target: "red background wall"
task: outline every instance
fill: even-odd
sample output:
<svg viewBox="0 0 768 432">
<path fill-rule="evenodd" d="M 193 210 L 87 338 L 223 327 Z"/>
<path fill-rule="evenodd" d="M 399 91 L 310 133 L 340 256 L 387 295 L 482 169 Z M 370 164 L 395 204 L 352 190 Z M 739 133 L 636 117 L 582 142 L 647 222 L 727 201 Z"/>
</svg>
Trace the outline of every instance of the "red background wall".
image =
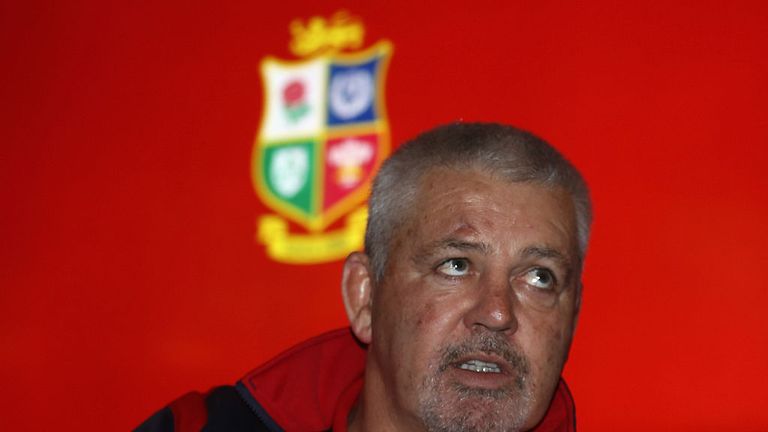
<svg viewBox="0 0 768 432">
<path fill-rule="evenodd" d="M 768 430 L 765 389 L 768 385 L 767 251 L 768 219 L 768 2 L 505 2 L 442 2 L 430 7 L 414 1 L 384 2 L 175 2 L 31 2 L 0 5 L 1 97 L 0 178 L 0 430 L 126 430 L 184 391 L 235 381 L 241 374 L 299 340 L 346 323 L 337 290 L 341 262 L 303 268 L 271 262 L 254 239 L 256 217 L 268 211 L 254 195 L 249 176 L 252 142 L 260 122 L 263 93 L 257 67 L 266 54 L 288 59 L 289 21 L 347 9 L 366 23 L 366 46 L 386 37 L 395 45 L 386 90 L 393 142 L 399 143 L 426 128 L 456 119 L 505 121 L 530 129 L 552 141 L 582 169 L 594 192 L 596 223 L 586 270 L 584 307 L 566 376 L 575 394 L 581 430 Z"/>
</svg>

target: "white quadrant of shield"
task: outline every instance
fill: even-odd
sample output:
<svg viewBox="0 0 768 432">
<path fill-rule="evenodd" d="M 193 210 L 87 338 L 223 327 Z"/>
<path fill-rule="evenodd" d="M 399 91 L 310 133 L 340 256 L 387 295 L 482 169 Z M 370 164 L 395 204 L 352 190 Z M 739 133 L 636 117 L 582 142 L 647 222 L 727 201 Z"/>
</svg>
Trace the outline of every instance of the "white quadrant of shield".
<svg viewBox="0 0 768 432">
<path fill-rule="evenodd" d="M 323 130 L 325 119 L 324 105 L 327 64 L 324 59 L 317 59 L 294 65 L 273 60 L 268 58 L 262 65 L 262 73 L 263 79 L 266 84 L 266 100 L 264 122 L 260 131 L 262 140 L 286 139 L 313 136 L 319 135 Z M 302 96 L 297 101 L 295 93 L 286 100 L 286 89 L 291 86 L 302 88 L 301 92 Z"/>
</svg>

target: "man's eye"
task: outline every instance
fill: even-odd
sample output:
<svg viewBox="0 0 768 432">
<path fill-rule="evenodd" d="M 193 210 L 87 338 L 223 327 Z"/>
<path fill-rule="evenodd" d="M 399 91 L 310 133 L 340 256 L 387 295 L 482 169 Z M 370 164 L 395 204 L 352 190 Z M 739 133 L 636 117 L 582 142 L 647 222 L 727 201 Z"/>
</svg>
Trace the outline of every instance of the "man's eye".
<svg viewBox="0 0 768 432">
<path fill-rule="evenodd" d="M 463 276 L 467 274 L 469 270 L 469 263 L 467 259 L 461 258 L 452 258 L 443 262 L 437 267 L 437 271 L 445 275 L 450 276 Z"/>
<path fill-rule="evenodd" d="M 554 288 L 556 280 L 553 274 L 549 270 L 542 268 L 535 268 L 528 271 L 524 276 L 525 282 L 530 285 L 540 289 L 550 290 Z"/>
</svg>

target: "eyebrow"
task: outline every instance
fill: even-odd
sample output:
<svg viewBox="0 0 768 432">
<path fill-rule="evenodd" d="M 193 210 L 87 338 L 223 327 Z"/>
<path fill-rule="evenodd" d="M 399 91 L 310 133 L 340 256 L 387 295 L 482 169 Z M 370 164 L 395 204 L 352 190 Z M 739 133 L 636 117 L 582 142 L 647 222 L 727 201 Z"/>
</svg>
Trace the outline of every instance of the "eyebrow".
<svg viewBox="0 0 768 432">
<path fill-rule="evenodd" d="M 413 260 L 418 263 L 419 262 L 429 261 L 434 256 L 447 250 L 466 251 L 472 251 L 487 255 L 491 253 L 492 249 L 490 245 L 484 242 L 468 241 L 453 237 L 449 237 L 429 243 L 414 256 Z"/>
<path fill-rule="evenodd" d="M 547 258 L 555 260 L 565 264 L 569 263 L 570 261 L 565 255 L 558 250 L 550 247 L 544 246 L 529 246 L 524 248 L 521 254 L 522 257 L 526 257 Z"/>
</svg>

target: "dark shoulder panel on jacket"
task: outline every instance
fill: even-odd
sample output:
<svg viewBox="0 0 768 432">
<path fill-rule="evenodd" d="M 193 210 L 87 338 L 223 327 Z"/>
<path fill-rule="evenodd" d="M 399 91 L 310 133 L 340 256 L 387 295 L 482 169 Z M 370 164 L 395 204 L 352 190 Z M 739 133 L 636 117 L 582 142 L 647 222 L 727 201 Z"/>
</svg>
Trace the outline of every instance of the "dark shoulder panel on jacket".
<svg viewBox="0 0 768 432">
<path fill-rule="evenodd" d="M 206 399 L 206 405 L 208 412 L 208 421 L 202 432 L 224 432 L 269 431 L 240 396 L 233 386 L 222 386 L 212 390 Z"/>
<path fill-rule="evenodd" d="M 166 407 L 157 412 L 135 429 L 134 432 L 173 432 L 174 428 L 174 424 L 173 415 L 170 408 Z"/>
<path fill-rule="evenodd" d="M 204 417 L 206 422 L 202 432 L 212 432 L 269 431 L 259 420 L 257 416 L 242 399 L 233 386 L 222 386 L 212 390 L 205 396 Z M 182 397 L 156 413 L 135 429 L 135 432 L 186 432 L 184 431 L 176 431 L 176 420 L 171 406 L 183 409 L 184 413 L 176 413 L 188 419 L 199 411 L 194 405 L 186 404 L 178 404 Z M 187 411 L 193 409 L 194 413 Z"/>
</svg>

